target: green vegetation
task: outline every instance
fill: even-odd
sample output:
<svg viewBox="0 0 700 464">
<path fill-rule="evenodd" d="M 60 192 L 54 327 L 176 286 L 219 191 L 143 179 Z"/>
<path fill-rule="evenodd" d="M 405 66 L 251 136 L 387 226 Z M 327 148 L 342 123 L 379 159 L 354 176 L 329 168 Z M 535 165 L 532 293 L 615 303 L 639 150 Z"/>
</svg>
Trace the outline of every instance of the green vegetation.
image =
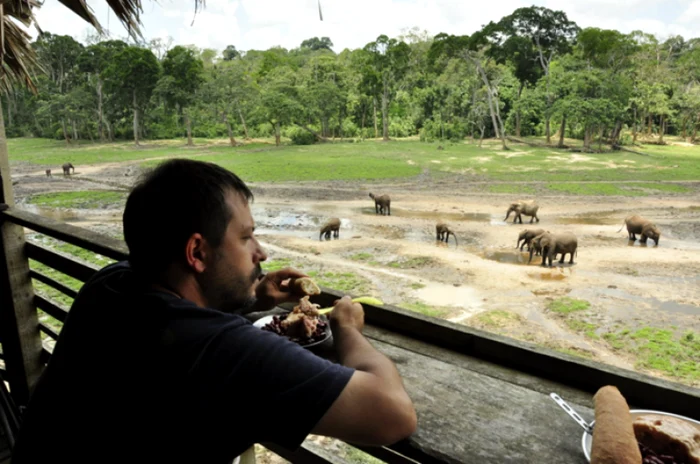
<svg viewBox="0 0 700 464">
<path fill-rule="evenodd" d="M 486 311 L 478 314 L 473 318 L 485 327 L 491 329 L 503 328 L 515 323 L 520 322 L 524 319 L 520 315 L 510 312 L 502 310 L 493 310 L 491 311 Z"/>
<path fill-rule="evenodd" d="M 29 202 L 38 206 L 56 208 L 74 208 L 95 209 L 111 205 L 119 204 L 121 206 L 126 199 L 126 192 L 95 190 L 90 191 L 81 191 L 59 192 L 40 194 L 29 197 Z"/>
<path fill-rule="evenodd" d="M 388 265 L 390 267 L 402 269 L 413 269 L 427 266 L 431 265 L 435 263 L 435 259 L 430 257 L 419 256 L 417 257 L 405 257 L 398 260 L 389 262 Z"/>
<path fill-rule="evenodd" d="M 285 258 L 279 258 L 261 263 L 262 269 L 267 272 L 273 272 L 278 271 L 284 268 L 293 266 L 291 259 Z"/>
<path fill-rule="evenodd" d="M 414 290 L 418 290 L 424 288 L 425 286 L 424 284 L 415 282 L 410 284 L 410 288 Z"/>
<path fill-rule="evenodd" d="M 421 302 L 407 302 L 397 305 L 406 309 L 422 314 L 426 316 L 440 318 L 444 316 L 447 312 L 442 309 L 433 307 L 428 305 Z"/>
<path fill-rule="evenodd" d="M 671 330 L 647 327 L 632 331 L 628 329 L 604 334 L 603 338 L 615 349 L 633 355 L 636 359 L 636 367 L 643 369 L 653 369 L 670 376 L 694 382 L 700 381 L 700 334 L 693 331 L 688 331 L 680 335 Z"/>
<path fill-rule="evenodd" d="M 367 294 L 371 287 L 370 281 L 351 272 L 312 271 L 307 274 L 313 278 L 319 285 L 355 295 L 362 296 Z"/>
<path fill-rule="evenodd" d="M 566 297 L 551 301 L 547 306 L 547 309 L 553 312 L 565 315 L 575 312 L 580 311 L 586 310 L 590 308 L 590 304 L 588 301 Z"/>
<path fill-rule="evenodd" d="M 568 193 L 576 195 L 599 195 L 634 196 L 632 197 L 658 195 L 664 193 L 686 193 L 692 190 L 687 187 L 675 184 L 649 183 L 620 183 L 616 184 L 606 183 L 551 183 L 546 186 L 550 190 L 559 193 Z"/>
<path fill-rule="evenodd" d="M 488 187 L 489 192 L 494 193 L 501 193 L 516 194 L 531 195 L 536 193 L 536 189 L 532 186 L 525 184 L 514 184 L 500 183 L 498 184 L 490 184 Z"/>
</svg>

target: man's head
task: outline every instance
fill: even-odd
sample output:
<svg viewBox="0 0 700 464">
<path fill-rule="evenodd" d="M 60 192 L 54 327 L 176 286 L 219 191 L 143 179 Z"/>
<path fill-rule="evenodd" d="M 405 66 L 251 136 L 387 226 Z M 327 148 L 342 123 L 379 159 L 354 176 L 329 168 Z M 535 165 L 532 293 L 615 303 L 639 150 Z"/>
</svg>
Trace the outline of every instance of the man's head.
<svg viewBox="0 0 700 464">
<path fill-rule="evenodd" d="M 267 258 L 254 236 L 254 224 L 248 203 L 254 196 L 242 180 L 232 173 L 214 164 L 191 160 L 175 159 L 163 163 L 140 179 L 129 195 L 123 217 L 124 235 L 130 253 L 129 261 L 135 271 L 153 283 L 186 284 L 198 293 L 198 298 L 208 306 L 229 312 L 242 309 L 254 301 L 254 287 L 261 272 L 260 263 Z"/>
</svg>

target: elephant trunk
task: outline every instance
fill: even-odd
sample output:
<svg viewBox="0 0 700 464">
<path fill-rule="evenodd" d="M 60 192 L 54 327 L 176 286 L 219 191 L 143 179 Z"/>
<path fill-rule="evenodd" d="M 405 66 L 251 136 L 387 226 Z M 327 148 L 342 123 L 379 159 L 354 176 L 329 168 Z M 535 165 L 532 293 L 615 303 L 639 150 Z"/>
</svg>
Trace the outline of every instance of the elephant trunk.
<svg viewBox="0 0 700 464">
<path fill-rule="evenodd" d="M 458 246 L 458 241 L 456 236 L 453 232 L 452 235 L 454 238 L 456 246 Z M 448 236 L 449 238 L 449 233 Z"/>
<path fill-rule="evenodd" d="M 531 247 L 529 253 L 529 259 L 528 264 L 530 264 L 532 260 L 534 251 L 534 247 Z"/>
<path fill-rule="evenodd" d="M 510 215 L 513 210 L 511 209 L 510 208 L 507 212 L 507 214 L 504 220 L 504 222 L 507 221 Z"/>
<path fill-rule="evenodd" d="M 322 229 L 319 236 L 319 241 L 322 241 L 322 237 L 324 232 Z"/>
</svg>

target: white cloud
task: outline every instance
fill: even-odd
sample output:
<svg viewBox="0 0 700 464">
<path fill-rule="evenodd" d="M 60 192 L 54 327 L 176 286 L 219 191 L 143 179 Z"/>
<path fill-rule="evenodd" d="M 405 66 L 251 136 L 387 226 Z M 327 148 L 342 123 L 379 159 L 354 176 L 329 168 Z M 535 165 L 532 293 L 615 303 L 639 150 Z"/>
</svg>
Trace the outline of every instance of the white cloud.
<svg viewBox="0 0 700 464">
<path fill-rule="evenodd" d="M 143 31 L 146 38 L 171 36 L 176 44 L 193 44 L 203 47 L 222 49 L 231 43 L 240 50 L 263 49 L 278 45 L 287 48 L 298 47 L 303 40 L 316 36 L 329 36 L 334 43 L 336 51 L 363 46 L 381 34 L 396 36 L 406 29 L 417 27 L 430 33 L 471 34 L 490 21 L 497 21 L 517 8 L 534 4 L 566 12 L 569 18 L 583 27 L 598 27 L 628 32 L 639 29 L 664 37 L 679 34 L 689 38 L 699 35 L 691 25 L 700 22 L 700 0 L 669 0 L 660 5 L 657 0 L 545 0 L 505 0 L 480 2 L 476 5 L 462 0 L 321 0 L 324 20 L 319 20 L 316 0 L 207 0 L 205 9 L 194 16 L 194 0 L 171 0 L 166 2 L 150 0 L 144 3 Z M 37 15 L 42 28 L 52 33 L 73 35 L 77 40 L 83 40 L 90 27 L 78 17 L 69 13 L 57 0 L 47 0 Z M 113 15 L 109 14 L 104 0 L 89 0 L 99 21 L 117 37 L 125 37 L 126 33 Z"/>
</svg>

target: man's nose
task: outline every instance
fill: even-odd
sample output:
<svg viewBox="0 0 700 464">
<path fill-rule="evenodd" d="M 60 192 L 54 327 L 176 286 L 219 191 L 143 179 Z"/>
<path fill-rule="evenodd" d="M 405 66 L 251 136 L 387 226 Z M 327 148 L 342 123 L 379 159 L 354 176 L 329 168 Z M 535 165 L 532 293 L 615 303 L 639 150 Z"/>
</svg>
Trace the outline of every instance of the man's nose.
<svg viewBox="0 0 700 464">
<path fill-rule="evenodd" d="M 256 239 L 257 247 L 257 251 L 258 261 L 262 262 L 266 260 L 267 260 L 268 257 L 265 251 L 259 242 L 258 243 Z"/>
</svg>

